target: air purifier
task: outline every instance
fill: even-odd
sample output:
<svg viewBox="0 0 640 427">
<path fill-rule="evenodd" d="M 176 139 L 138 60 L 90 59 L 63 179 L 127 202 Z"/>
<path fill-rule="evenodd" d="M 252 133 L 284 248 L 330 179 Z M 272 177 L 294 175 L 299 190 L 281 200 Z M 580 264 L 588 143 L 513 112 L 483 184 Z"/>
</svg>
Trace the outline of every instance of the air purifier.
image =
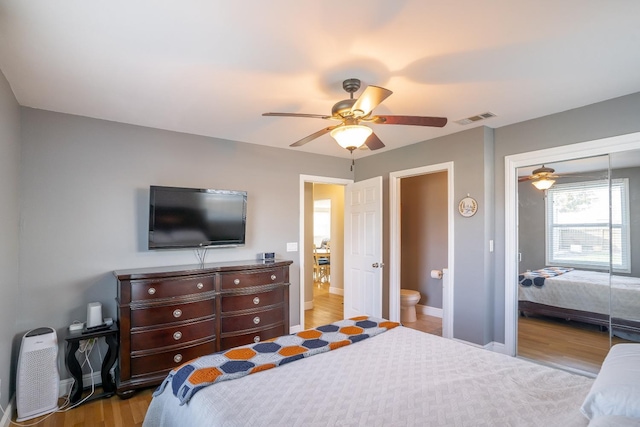
<svg viewBox="0 0 640 427">
<path fill-rule="evenodd" d="M 54 411 L 58 409 L 59 374 L 57 366 L 58 343 L 55 330 L 49 327 L 41 327 L 28 332 L 23 336 L 18 360 L 16 380 L 16 404 L 19 422 L 37 417 Z"/>
</svg>

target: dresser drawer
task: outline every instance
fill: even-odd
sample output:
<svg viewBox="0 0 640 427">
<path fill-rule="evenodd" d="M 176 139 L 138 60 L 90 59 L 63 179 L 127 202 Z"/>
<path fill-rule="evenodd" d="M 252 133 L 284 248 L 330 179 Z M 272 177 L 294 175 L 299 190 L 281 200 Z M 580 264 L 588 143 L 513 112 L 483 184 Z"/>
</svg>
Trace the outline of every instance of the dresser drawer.
<svg viewBox="0 0 640 427">
<path fill-rule="evenodd" d="M 284 298 L 284 287 L 280 287 L 270 291 L 246 295 L 231 296 L 225 295 L 221 301 L 222 312 L 230 312 L 263 307 L 280 303 L 282 303 Z"/>
<path fill-rule="evenodd" d="M 185 325 L 137 332 L 131 332 L 131 351 L 138 351 L 177 345 L 183 345 L 193 341 L 215 336 L 215 320 L 211 319 Z"/>
<path fill-rule="evenodd" d="M 284 325 L 274 327 L 252 333 L 231 336 L 220 339 L 221 350 L 224 350 L 238 346 L 255 343 L 278 337 L 285 334 L 285 330 Z"/>
<path fill-rule="evenodd" d="M 197 357 L 215 352 L 215 340 L 194 346 L 182 348 L 170 351 L 154 353 L 149 355 L 131 357 L 131 376 L 142 375 L 154 372 L 173 369 Z"/>
<path fill-rule="evenodd" d="M 269 326 L 282 321 L 284 317 L 284 307 L 280 307 L 251 314 L 231 316 L 223 316 L 221 320 L 222 327 L 221 332 L 223 334 L 227 332 L 241 331 L 249 329 L 261 329 L 265 326 Z"/>
<path fill-rule="evenodd" d="M 215 311 L 215 299 L 187 303 L 182 303 L 156 307 L 150 308 L 131 308 L 131 328 L 166 324 L 190 320 L 214 315 Z"/>
<path fill-rule="evenodd" d="M 246 287 L 265 285 L 284 282 L 285 275 L 284 270 L 279 268 L 280 269 L 273 269 L 251 273 L 226 273 L 221 276 L 221 284 L 222 290 L 231 290 Z"/>
<path fill-rule="evenodd" d="M 192 277 L 185 279 L 166 279 L 155 281 L 131 281 L 131 301 L 140 301 L 174 297 L 209 292 L 214 290 L 213 276 L 204 276 L 202 277 Z"/>
</svg>

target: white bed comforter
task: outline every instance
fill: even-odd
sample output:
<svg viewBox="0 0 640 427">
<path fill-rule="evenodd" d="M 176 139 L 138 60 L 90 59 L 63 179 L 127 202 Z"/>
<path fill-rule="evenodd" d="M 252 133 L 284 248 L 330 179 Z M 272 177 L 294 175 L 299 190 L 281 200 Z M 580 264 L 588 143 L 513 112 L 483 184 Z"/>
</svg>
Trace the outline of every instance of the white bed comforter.
<svg viewBox="0 0 640 427">
<path fill-rule="evenodd" d="M 398 327 L 379 335 L 352 345 L 238 379 L 215 384 L 196 393 L 188 404 L 181 407 L 168 386 L 163 394 L 153 399 L 146 415 L 143 427 L 164 426 L 391 426 L 587 426 L 588 422 L 579 409 L 593 381 L 589 378 L 554 369 L 406 328 Z"/>
<path fill-rule="evenodd" d="M 542 287 L 531 286 L 527 287 L 519 286 L 519 299 L 551 306 L 602 314 L 609 314 L 610 310 L 613 317 L 631 320 L 640 320 L 640 279 L 635 277 L 619 276 L 615 275 L 611 277 L 611 290 L 609 286 L 609 274 L 605 273 L 579 270 L 575 270 L 558 276 L 547 278 Z M 609 295 L 611 295 L 611 310 L 609 306 Z"/>
</svg>

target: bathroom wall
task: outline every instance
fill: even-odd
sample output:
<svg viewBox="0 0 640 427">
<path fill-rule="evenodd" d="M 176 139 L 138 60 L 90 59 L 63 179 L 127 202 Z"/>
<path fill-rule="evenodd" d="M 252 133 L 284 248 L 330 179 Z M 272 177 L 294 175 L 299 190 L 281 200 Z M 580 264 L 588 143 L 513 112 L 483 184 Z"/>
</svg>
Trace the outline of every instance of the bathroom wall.
<svg viewBox="0 0 640 427">
<path fill-rule="evenodd" d="M 447 231 L 447 172 L 438 172 L 413 177 L 403 178 L 401 182 L 401 288 L 416 290 L 422 294 L 418 304 L 442 309 L 442 280 L 431 278 L 430 270 L 440 270 L 447 267 L 448 240 Z"/>
</svg>

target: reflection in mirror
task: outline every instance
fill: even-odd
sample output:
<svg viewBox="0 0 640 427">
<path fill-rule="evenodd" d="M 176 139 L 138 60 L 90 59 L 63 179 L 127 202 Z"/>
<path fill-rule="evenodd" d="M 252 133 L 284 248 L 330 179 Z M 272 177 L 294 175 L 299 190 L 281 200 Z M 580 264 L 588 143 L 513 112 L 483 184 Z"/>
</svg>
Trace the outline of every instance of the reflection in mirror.
<svg viewBox="0 0 640 427">
<path fill-rule="evenodd" d="M 518 322 L 518 355 L 597 374 L 610 345 L 609 323 L 610 301 L 610 269 L 612 264 L 617 271 L 627 268 L 626 259 L 620 253 L 623 231 L 620 225 L 611 225 L 609 204 L 610 196 L 609 156 L 601 156 L 527 167 L 518 169 L 518 237 L 519 251 L 518 306 L 521 315 Z M 536 183 L 547 180 L 542 191 Z"/>
<path fill-rule="evenodd" d="M 640 342 L 640 150 L 611 154 L 612 199 L 612 260 L 613 272 L 611 288 L 611 327 L 612 343 L 621 339 L 631 341 Z M 621 212 L 616 211 L 615 189 L 614 184 L 617 180 L 625 183 L 627 194 L 622 204 L 623 208 Z M 616 220 L 621 222 L 620 237 L 616 236 Z M 616 245 L 619 245 L 622 259 L 616 259 Z M 617 264 L 623 268 L 616 269 Z"/>
</svg>

